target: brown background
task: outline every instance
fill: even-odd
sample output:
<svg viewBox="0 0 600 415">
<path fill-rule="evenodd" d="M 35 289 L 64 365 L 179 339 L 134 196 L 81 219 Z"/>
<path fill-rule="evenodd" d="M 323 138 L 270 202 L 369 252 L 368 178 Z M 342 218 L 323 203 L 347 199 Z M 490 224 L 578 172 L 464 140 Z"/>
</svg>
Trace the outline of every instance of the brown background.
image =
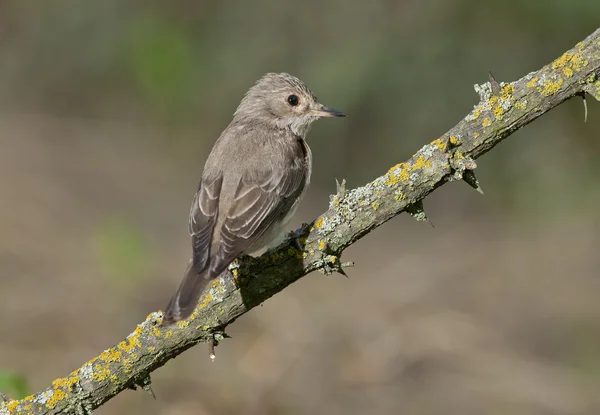
<svg viewBox="0 0 600 415">
<path fill-rule="evenodd" d="M 548 63 L 596 29 L 600 2 L 509 0 L 502 3 L 448 0 L 291 2 L 125 1 L 78 2 L 0 1 L 0 313 L 0 372 L 16 372 L 27 377 L 32 392 L 43 388 L 126 336 L 149 313 L 164 306 L 182 276 L 188 256 L 187 213 L 207 153 L 248 87 L 266 71 L 288 71 L 306 81 L 323 103 L 349 112 L 348 119 L 319 121 L 308 138 L 314 153 L 314 182 L 293 224 L 298 225 L 325 210 L 337 176 L 355 187 L 375 177 L 451 127 L 477 103 L 472 84 L 484 82 L 490 69 L 499 80 L 512 81 Z M 344 259 L 356 261 L 349 278 L 311 274 L 239 320 L 227 330 L 233 338 L 219 345 L 217 361 L 211 365 L 204 346 L 195 347 L 153 374 L 156 402 L 143 392 L 124 392 L 97 411 L 101 414 L 597 414 L 600 410 L 600 255 L 599 187 L 600 104 L 589 100 L 589 121 L 583 124 L 583 105 L 579 99 L 566 103 L 516 134 L 477 163 L 485 198 L 462 183 L 452 183 L 436 191 L 425 203 L 434 228 L 401 215 L 347 250 Z"/>
</svg>

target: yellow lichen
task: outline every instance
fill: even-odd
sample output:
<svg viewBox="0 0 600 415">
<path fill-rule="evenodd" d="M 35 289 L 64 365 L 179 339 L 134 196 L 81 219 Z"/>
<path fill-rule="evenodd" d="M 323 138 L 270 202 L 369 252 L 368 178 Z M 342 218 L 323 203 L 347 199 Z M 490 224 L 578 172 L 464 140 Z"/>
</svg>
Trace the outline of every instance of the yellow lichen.
<svg viewBox="0 0 600 415">
<path fill-rule="evenodd" d="M 534 88 L 538 81 L 538 77 L 535 77 L 531 79 L 526 85 L 528 88 Z"/>
<path fill-rule="evenodd" d="M 573 76 L 573 70 L 571 68 L 567 67 L 563 69 L 563 74 L 564 72 L 565 76 L 569 78 Z"/>
<path fill-rule="evenodd" d="M 403 167 L 405 163 L 400 163 L 392 167 L 388 170 L 388 173 L 392 173 L 396 170 L 403 168 Z"/>
<path fill-rule="evenodd" d="M 479 143 L 478 141 L 474 141 L 473 144 L 474 147 L 476 147 L 480 144 Z"/>
<path fill-rule="evenodd" d="M 119 349 L 127 353 L 131 353 L 134 348 L 142 346 L 139 339 L 142 331 L 142 327 L 138 326 L 134 332 L 129 336 L 128 336 L 126 340 L 122 341 L 117 345 L 118 349 Z"/>
<path fill-rule="evenodd" d="M 177 326 L 181 329 L 185 328 L 189 326 L 189 322 L 186 320 L 181 320 L 177 322 Z M 208 295 L 204 297 L 206 297 L 211 294 L 206 294 Z M 126 362 L 124 360 L 124 366 Z"/>
<path fill-rule="evenodd" d="M 453 135 L 449 137 L 449 142 L 454 145 L 457 146 L 461 144 L 461 142 L 459 138 Z"/>
<path fill-rule="evenodd" d="M 324 217 L 323 219 L 322 217 L 318 219 L 315 223 L 315 227 L 318 229 L 320 229 L 322 226 L 324 221 Z"/>
<path fill-rule="evenodd" d="M 12 400 L 7 403 L 6 404 L 6 408 L 7 408 L 9 412 L 13 412 L 18 406 L 20 402 L 16 400 Z"/>
<path fill-rule="evenodd" d="M 324 240 L 320 240 L 319 243 L 319 249 L 322 250 L 324 249 L 326 245 Z"/>
<path fill-rule="evenodd" d="M 332 254 L 329 258 L 329 262 L 333 264 L 337 261 L 337 256 L 333 255 Z"/>
<path fill-rule="evenodd" d="M 125 373 L 131 373 L 132 369 L 132 360 L 130 359 L 124 359 L 123 362 L 123 366 Z M 180 322 L 182 322 L 181 320 Z"/>
<path fill-rule="evenodd" d="M 120 360 L 122 356 L 122 353 L 118 350 L 117 350 L 113 348 L 106 350 L 99 355 L 98 358 L 100 360 L 107 363 L 114 362 L 116 362 Z"/>
<path fill-rule="evenodd" d="M 568 64 L 571 59 L 573 55 L 569 52 L 565 52 L 562 56 L 556 59 L 552 64 L 552 68 L 556 70 L 564 67 Z"/>
<path fill-rule="evenodd" d="M 195 320 L 198 316 L 199 314 L 199 310 L 197 307 L 192 313 L 189 318 L 190 322 L 191 320 Z M 133 357 L 133 354 L 132 355 Z"/>
<path fill-rule="evenodd" d="M 212 301 L 213 299 L 213 295 L 209 292 L 204 295 L 204 296 L 202 301 L 196 310 L 202 310 L 206 308 Z M 187 327 L 187 324 L 186 326 L 183 327 Z"/>
<path fill-rule="evenodd" d="M 588 65 L 588 61 L 578 52 L 574 53 L 566 52 L 552 63 L 552 68 L 556 70 L 560 70 L 568 77 L 573 76 L 573 72 L 579 72 L 584 67 Z"/>
<path fill-rule="evenodd" d="M 419 156 L 416 162 L 411 166 L 410 171 L 414 171 L 418 169 L 428 168 L 431 167 L 432 163 L 430 159 L 425 160 L 423 156 Z"/>
<path fill-rule="evenodd" d="M 173 333 L 170 329 L 165 335 L 165 339 L 166 339 L 170 338 L 173 334 Z"/>
<path fill-rule="evenodd" d="M 494 108 L 493 112 L 495 117 L 497 120 L 501 120 L 503 119 L 504 109 L 499 105 L 495 107 Z"/>
<path fill-rule="evenodd" d="M 547 80 L 544 84 L 541 92 L 545 95 L 547 96 L 552 95 L 558 92 L 560 89 L 563 83 L 563 79 L 559 78 L 557 81 Z"/>
<path fill-rule="evenodd" d="M 473 135 L 474 138 L 477 138 L 481 135 L 477 132 L 474 132 Z"/>
<path fill-rule="evenodd" d="M 474 109 L 470 118 L 471 120 L 475 120 L 481 115 L 482 111 L 482 107 L 480 106 L 479 106 Z"/>
<path fill-rule="evenodd" d="M 486 117 L 483 121 L 482 124 L 483 127 L 487 127 L 491 125 L 491 121 L 490 119 Z"/>
<path fill-rule="evenodd" d="M 518 109 L 522 110 L 526 109 L 527 106 L 525 101 L 519 101 L 515 102 L 514 106 Z"/>
<path fill-rule="evenodd" d="M 98 364 L 95 365 L 95 370 L 92 376 L 93 379 L 98 381 L 102 381 L 109 377 L 111 373 L 109 369 L 108 368 Z"/>
<path fill-rule="evenodd" d="M 52 383 L 53 387 L 56 388 L 62 388 L 69 389 L 74 385 L 78 383 L 80 379 L 76 374 L 71 374 L 71 376 L 62 378 L 55 379 Z"/>
<path fill-rule="evenodd" d="M 509 84 L 506 84 L 501 90 L 501 97 L 503 100 L 507 100 L 511 98 L 511 96 L 514 91 L 514 86 Z"/>
<path fill-rule="evenodd" d="M 55 408 L 58 403 L 68 397 L 67 396 L 67 395 L 63 390 L 59 389 L 54 389 L 52 395 L 48 401 L 46 402 L 46 406 L 50 409 L 51 409 Z"/>
<path fill-rule="evenodd" d="M 400 180 L 404 181 L 408 180 L 409 175 L 405 163 L 400 163 L 395 166 L 389 169 L 389 170 L 385 177 L 385 184 L 389 186 L 397 184 Z M 395 174 L 398 170 L 400 170 L 400 174 Z M 360 200 L 359 203 L 360 205 Z"/>
<path fill-rule="evenodd" d="M 440 138 L 431 142 L 430 144 L 438 148 L 441 152 L 445 152 L 446 150 L 447 143 L 441 138 Z"/>
<path fill-rule="evenodd" d="M 396 201 L 400 201 L 406 198 L 406 197 L 403 193 L 399 191 L 394 196 L 394 197 Z"/>
<path fill-rule="evenodd" d="M 578 53 L 573 56 L 572 61 L 572 69 L 576 72 L 578 72 L 588 65 L 588 60 L 583 57 Z"/>
<path fill-rule="evenodd" d="M 372 203 L 372 207 L 375 211 L 376 210 L 379 208 L 380 204 L 380 202 L 376 201 Z"/>
</svg>

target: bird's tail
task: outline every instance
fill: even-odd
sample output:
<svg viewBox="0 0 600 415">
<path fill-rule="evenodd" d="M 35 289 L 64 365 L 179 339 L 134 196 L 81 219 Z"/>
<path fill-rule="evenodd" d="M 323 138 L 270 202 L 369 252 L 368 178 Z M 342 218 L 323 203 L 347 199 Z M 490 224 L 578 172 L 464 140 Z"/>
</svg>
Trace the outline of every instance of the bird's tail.
<svg viewBox="0 0 600 415">
<path fill-rule="evenodd" d="M 192 314 L 196 307 L 199 299 L 211 278 L 209 265 L 200 270 L 190 260 L 185 275 L 177 291 L 170 301 L 165 311 L 162 324 L 165 326 L 172 325 L 178 321 L 186 319 Z"/>
</svg>

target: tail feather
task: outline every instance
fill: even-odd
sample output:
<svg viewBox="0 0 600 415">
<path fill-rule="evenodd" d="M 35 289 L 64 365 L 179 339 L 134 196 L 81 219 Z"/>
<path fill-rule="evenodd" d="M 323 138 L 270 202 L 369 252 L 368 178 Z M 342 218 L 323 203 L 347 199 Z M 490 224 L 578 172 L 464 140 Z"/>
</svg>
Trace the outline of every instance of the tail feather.
<svg viewBox="0 0 600 415">
<path fill-rule="evenodd" d="M 204 290 L 212 278 L 208 266 L 203 269 L 199 269 L 193 265 L 193 261 L 190 261 L 184 277 L 177 291 L 170 301 L 165 311 L 162 324 L 166 326 L 172 325 L 178 321 L 185 320 L 193 313 Z"/>
</svg>

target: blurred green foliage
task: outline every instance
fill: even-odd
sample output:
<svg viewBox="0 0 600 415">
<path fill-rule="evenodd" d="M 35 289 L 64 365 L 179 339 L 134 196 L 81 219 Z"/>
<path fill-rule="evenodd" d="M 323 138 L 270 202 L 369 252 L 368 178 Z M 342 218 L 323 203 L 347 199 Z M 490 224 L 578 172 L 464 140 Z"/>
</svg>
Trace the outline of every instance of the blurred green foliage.
<svg viewBox="0 0 600 415">
<path fill-rule="evenodd" d="M 189 106 L 189 88 L 193 75 L 193 57 L 189 37 L 184 31 L 182 27 L 164 20 L 157 15 L 150 15 L 133 20 L 128 34 L 130 45 L 128 54 L 133 75 L 136 82 L 145 95 L 145 99 L 166 113 L 180 112 Z"/>
<path fill-rule="evenodd" d="M 133 225 L 131 221 L 120 217 L 110 217 L 96 227 L 95 244 L 99 262 L 105 269 L 105 273 L 114 285 L 121 288 L 127 288 L 135 286 L 139 283 L 139 278 L 147 274 L 153 265 L 153 250 L 139 228 Z"/>
<path fill-rule="evenodd" d="M 27 396 L 31 393 L 30 387 L 27 380 L 24 376 L 12 372 L 8 372 L 0 371 L 0 392 L 4 393 L 12 399 L 16 399 L 17 400 L 22 399 Z"/>
<path fill-rule="evenodd" d="M 349 113 L 344 123 L 318 123 L 321 134 L 311 135 L 315 167 L 314 185 L 330 188 L 332 177 L 345 177 L 351 185 L 365 182 L 414 153 L 420 146 L 439 136 L 470 111 L 477 99 L 471 85 L 485 82 L 490 69 L 498 80 L 510 82 L 551 61 L 597 28 L 600 1 L 510 0 L 504 2 L 448 1 L 443 0 L 348 2 L 340 0 L 273 3 L 267 0 L 220 2 L 199 1 L 147 2 L 109 0 L 87 4 L 72 2 L 47 2 L 34 7 L 25 2 L 0 3 L 0 53 L 1 107 L 82 117 L 127 119 L 172 128 L 164 137 L 177 163 L 191 151 L 203 161 L 206 152 L 227 123 L 244 92 L 266 71 L 288 71 L 306 81 L 324 103 Z M 599 104 L 590 101 L 590 122 L 582 124 L 582 106 L 568 104 L 528 128 L 520 137 L 530 137 L 499 148 L 484 159 L 480 174 L 485 189 L 493 185 L 501 209 L 513 214 L 512 206 L 534 200 L 548 205 L 547 194 L 550 188 L 556 214 L 570 208 L 572 192 L 582 195 L 577 202 L 584 210 L 596 205 L 600 191 L 582 192 L 600 172 L 595 156 L 600 150 L 597 122 L 593 122 Z M 195 130 L 181 141 L 176 129 L 183 127 Z M 579 185 L 556 188 L 556 178 Z"/>
</svg>

